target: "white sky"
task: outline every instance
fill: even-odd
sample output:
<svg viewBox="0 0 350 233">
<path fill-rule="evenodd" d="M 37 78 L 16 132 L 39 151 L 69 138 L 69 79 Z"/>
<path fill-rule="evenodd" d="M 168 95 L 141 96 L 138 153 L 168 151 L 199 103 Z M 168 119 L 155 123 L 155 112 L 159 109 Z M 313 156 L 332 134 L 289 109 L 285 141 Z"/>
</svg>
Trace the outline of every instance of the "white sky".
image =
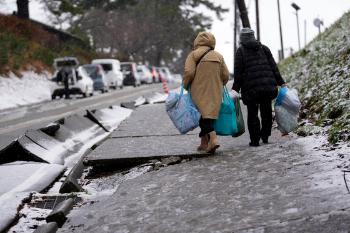
<svg viewBox="0 0 350 233">
<path fill-rule="evenodd" d="M 280 0 L 281 15 L 283 36 L 283 40 L 285 51 L 285 58 L 289 53 L 291 46 L 295 51 L 298 50 L 298 43 L 296 17 L 294 8 L 291 7 L 291 3 L 295 2 L 300 8 L 299 13 L 300 35 L 301 47 L 304 47 L 304 20 L 306 20 L 307 42 L 310 42 L 318 34 L 318 30 L 313 24 L 313 20 L 317 17 L 321 18 L 324 22 L 324 26 L 328 27 L 338 19 L 345 13 L 350 10 L 350 0 Z M 259 0 L 260 24 L 260 32 L 261 42 L 269 47 L 276 60 L 278 59 L 278 51 L 281 47 L 280 42 L 277 5 L 277 0 Z M 224 21 L 215 20 L 213 26 L 212 31 L 216 38 L 217 42 L 216 50 L 222 53 L 230 71 L 232 71 L 233 67 L 233 0 L 215 0 L 215 3 L 220 4 L 226 8 L 230 8 L 230 12 L 224 15 Z M 256 32 L 255 5 L 255 0 L 245 0 L 249 13 L 249 17 L 252 29 Z"/>
<path fill-rule="evenodd" d="M 295 11 L 291 6 L 292 1 L 300 6 L 299 17 L 301 46 L 304 47 L 304 19 L 307 23 L 307 42 L 313 39 L 318 33 L 318 29 L 313 25 L 313 21 L 316 17 L 320 17 L 324 22 L 324 26 L 328 27 L 345 13 L 350 10 L 350 0 L 280 0 L 283 36 L 285 52 L 286 57 L 289 53 L 291 46 L 295 51 L 298 50 L 297 31 Z M 217 44 L 216 50 L 223 54 L 230 71 L 233 71 L 233 0 L 216 0 L 213 2 L 231 10 L 223 15 L 224 20 L 220 21 L 215 18 L 211 32 L 216 36 Z M 279 28 L 278 21 L 277 0 L 259 0 L 260 16 L 260 30 L 261 42 L 269 47 L 277 60 L 280 45 Z M 46 22 L 48 17 L 40 5 L 37 0 L 32 0 L 30 6 L 30 13 L 31 17 L 42 22 Z M 245 0 L 248 8 L 252 29 L 256 30 L 255 9 L 255 0 Z M 3 0 L 3 3 L 0 7 L 0 12 L 6 13 L 10 13 L 16 9 L 16 0 Z M 212 13 L 202 9 L 207 14 L 214 16 Z"/>
</svg>

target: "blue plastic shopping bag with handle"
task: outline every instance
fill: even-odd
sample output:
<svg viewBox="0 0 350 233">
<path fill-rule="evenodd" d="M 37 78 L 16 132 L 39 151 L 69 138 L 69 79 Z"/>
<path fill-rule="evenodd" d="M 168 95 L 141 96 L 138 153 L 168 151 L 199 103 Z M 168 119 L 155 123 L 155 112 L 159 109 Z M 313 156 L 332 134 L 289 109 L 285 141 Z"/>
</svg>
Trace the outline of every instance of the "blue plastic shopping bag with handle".
<svg viewBox="0 0 350 233">
<path fill-rule="evenodd" d="M 166 100 L 166 110 L 169 117 L 181 134 L 185 134 L 190 131 L 198 127 L 199 126 L 199 122 L 201 115 L 197 108 L 193 102 L 191 96 L 190 91 L 186 94 L 184 94 L 184 89 L 182 85 L 180 94 L 174 93 L 176 92 L 171 92 Z"/>
<path fill-rule="evenodd" d="M 237 126 L 237 117 L 236 112 L 235 105 L 231 97 L 230 97 L 226 87 L 224 87 L 222 102 L 218 118 L 215 120 L 214 124 L 214 128 L 216 132 L 217 135 L 226 136 L 234 136 L 236 135 L 238 131 Z"/>
</svg>

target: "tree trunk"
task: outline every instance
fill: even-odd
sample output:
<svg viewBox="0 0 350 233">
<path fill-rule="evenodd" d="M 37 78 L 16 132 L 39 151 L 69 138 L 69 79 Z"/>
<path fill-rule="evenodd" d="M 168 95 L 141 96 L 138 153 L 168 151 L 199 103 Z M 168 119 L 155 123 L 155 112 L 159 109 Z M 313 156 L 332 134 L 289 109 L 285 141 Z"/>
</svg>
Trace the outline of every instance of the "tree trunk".
<svg viewBox="0 0 350 233">
<path fill-rule="evenodd" d="M 237 4 L 239 9 L 242 22 L 243 27 L 247 27 L 249 28 L 251 27 L 250 24 L 248 16 L 247 7 L 246 9 L 245 1 L 243 0 L 236 0 L 237 2 Z"/>
<path fill-rule="evenodd" d="M 29 19 L 29 0 L 17 0 L 17 15 L 22 18 Z"/>
</svg>

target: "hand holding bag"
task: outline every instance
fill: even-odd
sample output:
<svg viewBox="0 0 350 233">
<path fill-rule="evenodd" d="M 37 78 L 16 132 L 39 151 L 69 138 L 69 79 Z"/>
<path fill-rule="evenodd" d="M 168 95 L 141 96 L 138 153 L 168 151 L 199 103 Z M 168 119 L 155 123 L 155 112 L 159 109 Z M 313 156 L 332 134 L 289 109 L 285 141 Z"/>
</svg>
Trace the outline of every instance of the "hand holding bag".
<svg viewBox="0 0 350 233">
<path fill-rule="evenodd" d="M 237 133 L 232 137 L 238 137 L 245 133 L 245 125 L 243 116 L 240 105 L 240 101 L 239 96 L 233 96 L 233 100 L 235 105 L 236 114 L 237 124 Z"/>
<path fill-rule="evenodd" d="M 237 125 L 236 112 L 235 105 L 228 92 L 226 86 L 224 86 L 223 95 L 223 100 L 220 109 L 219 115 L 217 119 L 215 120 L 214 124 L 214 128 L 216 132 L 217 135 L 226 136 L 232 136 L 236 135 L 238 131 L 237 129 Z"/>
</svg>

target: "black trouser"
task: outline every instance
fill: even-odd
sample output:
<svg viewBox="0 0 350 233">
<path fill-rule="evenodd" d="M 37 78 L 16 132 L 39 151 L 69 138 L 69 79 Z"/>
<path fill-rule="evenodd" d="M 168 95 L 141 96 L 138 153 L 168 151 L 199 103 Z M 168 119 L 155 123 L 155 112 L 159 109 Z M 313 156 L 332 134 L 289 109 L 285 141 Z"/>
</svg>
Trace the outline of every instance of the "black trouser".
<svg viewBox="0 0 350 233">
<path fill-rule="evenodd" d="M 250 136 L 251 142 L 259 142 L 260 138 L 265 139 L 266 139 L 271 135 L 272 121 L 272 109 L 271 100 L 264 100 L 257 103 L 251 103 L 247 104 L 248 112 L 248 128 Z M 260 106 L 261 126 L 260 128 L 260 121 L 258 115 L 259 108 Z"/>
<path fill-rule="evenodd" d="M 69 83 L 69 81 L 65 80 L 64 83 L 64 88 L 65 98 L 68 99 L 70 98 Z"/>
<path fill-rule="evenodd" d="M 199 125 L 201 129 L 199 136 L 200 137 L 202 137 L 211 132 L 214 131 L 214 119 L 210 119 L 202 118 L 201 116 L 199 123 Z"/>
</svg>

